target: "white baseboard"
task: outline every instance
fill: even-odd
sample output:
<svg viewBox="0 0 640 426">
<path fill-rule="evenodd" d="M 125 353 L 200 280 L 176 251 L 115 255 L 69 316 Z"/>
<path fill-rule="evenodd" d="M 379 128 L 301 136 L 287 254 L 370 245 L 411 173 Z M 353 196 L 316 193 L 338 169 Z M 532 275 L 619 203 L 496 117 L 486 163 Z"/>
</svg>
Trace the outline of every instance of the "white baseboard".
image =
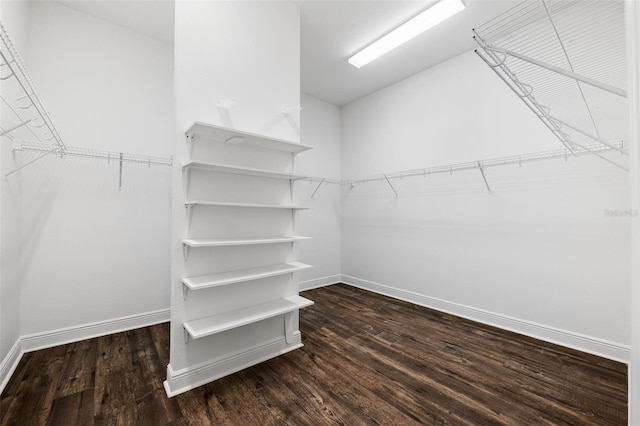
<svg viewBox="0 0 640 426">
<path fill-rule="evenodd" d="M 4 392 L 4 389 L 18 365 L 18 364 L 24 353 L 22 349 L 21 340 L 19 337 L 17 340 L 0 364 L 0 393 Z"/>
<path fill-rule="evenodd" d="M 156 311 L 87 324 L 23 336 L 18 339 L 8 354 L 0 364 L 0 392 L 3 391 L 24 353 L 93 338 L 106 335 L 148 326 L 169 321 L 170 317 L 170 309 L 164 309 Z"/>
<path fill-rule="evenodd" d="M 83 340 L 148 326 L 169 321 L 170 319 L 170 308 L 161 310 L 96 322 L 39 333 L 32 334 L 21 337 L 23 351 L 28 352 Z"/>
<path fill-rule="evenodd" d="M 177 371 L 169 364 L 167 368 L 167 379 L 163 384 L 168 397 L 172 397 L 223 377 L 262 362 L 302 347 L 300 331 L 295 331 L 292 343 L 287 344 L 284 337 L 273 340 L 252 348 L 231 355 Z"/>
<path fill-rule="evenodd" d="M 341 275 L 334 275 L 305 281 L 301 281 L 299 284 L 300 291 L 309 290 L 326 286 L 342 282 L 341 281 Z"/>
<path fill-rule="evenodd" d="M 625 345 L 572 332 L 484 310 L 412 292 L 342 274 L 342 282 L 349 285 L 444 312 L 517 333 L 606 358 L 628 364 L 630 359 L 630 347 Z"/>
</svg>

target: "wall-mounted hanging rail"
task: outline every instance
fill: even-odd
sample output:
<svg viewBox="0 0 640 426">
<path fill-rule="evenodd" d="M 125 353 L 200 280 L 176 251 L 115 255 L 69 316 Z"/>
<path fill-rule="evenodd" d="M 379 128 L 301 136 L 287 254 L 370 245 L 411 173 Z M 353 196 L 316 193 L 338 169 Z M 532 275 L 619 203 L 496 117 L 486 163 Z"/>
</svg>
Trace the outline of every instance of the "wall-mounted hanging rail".
<svg viewBox="0 0 640 426">
<path fill-rule="evenodd" d="M 620 151 L 626 152 L 623 141 L 612 142 L 608 145 L 601 144 L 597 144 L 580 148 L 576 148 L 572 151 L 565 149 L 552 150 L 512 156 L 481 160 L 472 162 L 465 162 L 433 167 L 413 169 L 406 170 L 341 181 L 341 184 L 348 185 L 352 187 L 358 184 L 377 181 L 386 181 L 391 187 L 396 197 L 400 196 L 393 185 L 390 180 L 403 178 L 445 173 L 452 174 L 456 172 L 472 170 L 478 169 L 480 174 L 489 194 L 492 192 L 485 171 L 487 168 L 500 166 L 515 165 L 521 165 L 525 163 L 562 158 L 566 160 L 570 158 L 596 154 L 600 155 Z"/>
<path fill-rule="evenodd" d="M 172 157 L 166 158 L 97 150 L 66 146 L 56 128 L 47 109 L 38 93 L 34 82 L 32 78 L 1 23 L 0 24 L 0 98 L 3 110 L 8 113 L 3 114 L 0 130 L 0 136 L 5 136 L 13 142 L 15 150 L 22 151 L 41 152 L 42 154 L 5 174 L 5 178 L 45 157 L 50 154 L 55 154 L 61 157 L 66 155 L 80 157 L 96 158 L 119 163 L 119 187 L 122 188 L 122 164 L 126 162 L 153 165 L 172 166 Z"/>
<path fill-rule="evenodd" d="M 149 166 L 154 165 L 167 166 L 171 166 L 173 163 L 172 157 L 159 157 L 109 151 L 105 151 L 69 146 L 65 148 L 65 155 L 77 157 L 95 158 L 105 160 L 109 162 L 114 161 L 143 164 Z M 23 151 L 29 151 L 44 152 L 50 148 L 45 144 L 29 141 L 21 141 L 14 143 L 14 150 Z"/>
<path fill-rule="evenodd" d="M 626 68 L 624 6 L 623 0 L 599 1 L 573 1 L 539 0 L 524 2 L 474 30 L 474 38 L 480 47 L 475 52 L 523 101 L 563 144 L 569 150 L 586 150 L 617 167 L 626 170 L 623 166 L 595 151 L 590 151 L 589 145 L 595 142 L 606 145 L 615 150 L 619 150 L 606 141 L 627 139 L 626 114 Z"/>
<path fill-rule="evenodd" d="M 172 166 L 173 162 L 172 157 L 158 157 L 118 152 L 106 151 L 66 146 L 64 155 L 76 157 L 94 158 L 111 162 L 117 162 L 119 165 L 119 188 L 122 189 L 122 167 L 123 163 L 135 163 L 149 166 Z M 14 151 L 36 152 L 49 153 L 57 148 L 53 148 L 49 145 L 38 142 L 30 141 L 14 141 Z M 6 174 L 5 177 L 16 172 L 35 160 L 24 164 L 12 171 Z"/>
<path fill-rule="evenodd" d="M 48 145 L 47 151 L 56 153 L 63 156 L 66 151 L 66 147 L 55 126 L 46 107 L 40 97 L 33 81 L 4 28 L 0 22 L 0 80 L 1 84 L 0 96 L 5 110 L 11 112 L 3 117 L 2 128 L 0 132 L 0 136 L 31 138 Z"/>
<path fill-rule="evenodd" d="M 316 182 L 318 183 L 311 195 L 310 198 L 314 198 L 316 194 L 323 185 L 328 184 L 335 184 L 342 185 L 344 180 L 328 178 L 312 177 L 308 177 L 303 180 L 305 180 L 311 183 Z"/>
<path fill-rule="evenodd" d="M 386 181 L 398 199 L 399 195 L 391 180 L 445 173 L 452 174 L 456 172 L 473 170 L 478 169 L 488 192 L 492 191 L 484 169 L 498 166 L 521 165 L 526 163 L 557 159 L 567 159 L 593 155 L 603 156 L 603 154 L 619 153 L 627 155 L 627 151 L 622 140 L 603 144 L 594 144 L 583 147 L 577 147 L 572 150 L 566 149 L 549 150 L 512 156 L 494 158 L 470 162 L 463 162 L 446 165 L 404 170 L 396 172 L 392 172 L 358 178 L 340 180 L 327 178 L 313 177 L 303 179 L 310 182 L 319 182 L 311 196 L 315 196 L 321 185 L 330 184 L 347 185 L 351 187 L 367 182 Z"/>
</svg>

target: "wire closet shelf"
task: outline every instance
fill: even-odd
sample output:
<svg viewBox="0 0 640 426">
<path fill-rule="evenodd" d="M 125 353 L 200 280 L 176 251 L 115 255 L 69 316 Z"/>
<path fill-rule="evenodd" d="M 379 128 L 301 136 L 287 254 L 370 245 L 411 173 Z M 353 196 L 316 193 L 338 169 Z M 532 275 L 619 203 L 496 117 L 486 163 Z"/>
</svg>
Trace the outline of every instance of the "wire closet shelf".
<svg viewBox="0 0 640 426">
<path fill-rule="evenodd" d="M 553 0 L 526 1 L 474 30 L 474 37 L 479 47 L 475 52 L 522 100 L 569 151 L 590 150 L 589 145 L 595 142 L 627 155 L 627 150 L 615 145 L 612 141 L 627 139 L 626 63 L 625 44 L 624 2 L 620 0 L 597 1 Z M 617 167 L 626 170 L 624 166 L 602 155 L 597 151 L 592 151 L 595 155 Z"/>
<path fill-rule="evenodd" d="M 123 162 L 151 165 L 172 166 L 172 157 L 158 157 L 127 153 L 106 151 L 68 146 L 64 143 L 53 122 L 47 109 L 39 95 L 33 80 L 2 24 L 0 23 L 0 90 L 0 97 L 2 104 L 2 127 L 0 127 L 0 136 L 4 136 L 13 142 L 13 150 L 32 152 L 38 152 L 43 153 L 5 174 L 6 177 L 34 163 L 50 154 L 55 154 L 60 157 L 69 156 L 95 158 L 111 161 L 118 161 L 121 167 Z"/>
<path fill-rule="evenodd" d="M 55 126 L 45 105 L 39 95 L 33 80 L 21 58 L 18 54 L 5 29 L 0 22 L 0 56 L 2 60 L 0 64 L 0 95 L 3 110 L 6 114 L 3 120 L 3 127 L 0 131 L 0 136 L 6 136 L 12 140 L 22 137 L 35 138 L 39 143 L 47 144 L 48 150 L 61 156 L 65 154 L 66 147 Z"/>
<path fill-rule="evenodd" d="M 399 195 L 392 181 L 398 179 L 436 174 L 450 174 L 463 171 L 478 170 L 488 192 L 492 192 L 490 185 L 484 170 L 492 167 L 516 165 L 521 166 L 526 163 L 537 162 L 556 159 L 562 159 L 566 161 L 570 158 L 587 156 L 596 154 L 600 156 L 607 153 L 626 152 L 624 141 L 620 140 L 605 144 L 593 144 L 583 147 L 576 147 L 572 150 L 563 148 L 488 159 L 421 168 L 417 168 L 350 179 L 341 180 L 312 177 L 305 179 L 310 182 L 317 182 L 318 184 L 311 196 L 312 199 L 323 184 L 336 184 L 353 187 L 357 184 L 380 181 L 386 182 L 398 199 Z"/>
</svg>

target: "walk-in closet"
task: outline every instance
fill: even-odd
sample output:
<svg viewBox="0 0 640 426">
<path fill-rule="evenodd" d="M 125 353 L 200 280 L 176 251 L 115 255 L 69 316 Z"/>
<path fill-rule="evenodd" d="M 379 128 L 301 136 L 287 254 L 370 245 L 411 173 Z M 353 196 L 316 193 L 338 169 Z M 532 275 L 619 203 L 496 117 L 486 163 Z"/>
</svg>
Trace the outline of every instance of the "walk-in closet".
<svg viewBox="0 0 640 426">
<path fill-rule="evenodd" d="M 640 3 L 635 0 L 483 0 L 341 1 L 3 0 L 0 4 L 0 425 L 331 425 L 526 424 L 640 425 L 640 213 Z"/>
</svg>

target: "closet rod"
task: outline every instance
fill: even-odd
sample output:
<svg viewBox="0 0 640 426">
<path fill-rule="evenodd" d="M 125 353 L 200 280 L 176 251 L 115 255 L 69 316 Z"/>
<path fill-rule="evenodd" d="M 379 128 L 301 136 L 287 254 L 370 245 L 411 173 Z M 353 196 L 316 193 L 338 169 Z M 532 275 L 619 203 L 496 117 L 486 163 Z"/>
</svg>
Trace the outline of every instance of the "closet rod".
<svg viewBox="0 0 640 426">
<path fill-rule="evenodd" d="M 67 147 L 64 155 L 89 158 L 95 158 L 110 161 L 135 163 L 149 165 L 171 166 L 174 163 L 172 157 L 158 157 L 109 151 L 104 151 L 75 147 Z M 41 143 L 28 141 L 14 142 L 14 151 L 47 152 L 51 150 L 51 147 Z"/>
<path fill-rule="evenodd" d="M 484 168 L 511 165 L 521 165 L 525 163 L 562 158 L 567 159 L 572 156 L 576 157 L 624 150 L 624 141 L 616 141 L 609 144 L 613 146 L 598 144 L 577 148 L 572 152 L 566 149 L 551 150 L 512 156 L 481 160 L 472 162 L 466 162 L 425 168 L 411 169 L 359 178 L 343 180 L 341 184 L 352 185 L 362 183 L 377 181 L 387 181 L 393 179 L 400 179 L 408 177 L 423 176 L 432 174 L 447 173 L 452 174 L 455 172 L 479 169 L 484 177 Z M 488 191 L 490 189 L 487 182 L 485 181 Z"/>
<path fill-rule="evenodd" d="M 321 184 L 336 184 L 353 186 L 357 184 L 376 181 L 386 181 L 393 188 L 395 195 L 397 192 L 389 180 L 443 173 L 453 174 L 455 172 L 479 169 L 488 191 L 492 192 L 483 169 L 490 167 L 516 165 L 520 166 L 525 163 L 562 158 L 566 160 L 571 157 L 578 157 L 592 155 L 600 155 L 606 153 L 620 153 L 627 156 L 627 151 L 624 146 L 624 141 L 620 140 L 602 144 L 595 144 L 587 146 L 575 146 L 574 152 L 567 149 L 561 149 L 542 151 L 511 156 L 488 159 L 470 162 L 457 163 L 446 165 L 406 170 L 352 179 L 335 179 L 312 177 L 305 179 L 310 182 L 319 182 L 318 186 L 312 195 L 315 195 Z"/>
</svg>

